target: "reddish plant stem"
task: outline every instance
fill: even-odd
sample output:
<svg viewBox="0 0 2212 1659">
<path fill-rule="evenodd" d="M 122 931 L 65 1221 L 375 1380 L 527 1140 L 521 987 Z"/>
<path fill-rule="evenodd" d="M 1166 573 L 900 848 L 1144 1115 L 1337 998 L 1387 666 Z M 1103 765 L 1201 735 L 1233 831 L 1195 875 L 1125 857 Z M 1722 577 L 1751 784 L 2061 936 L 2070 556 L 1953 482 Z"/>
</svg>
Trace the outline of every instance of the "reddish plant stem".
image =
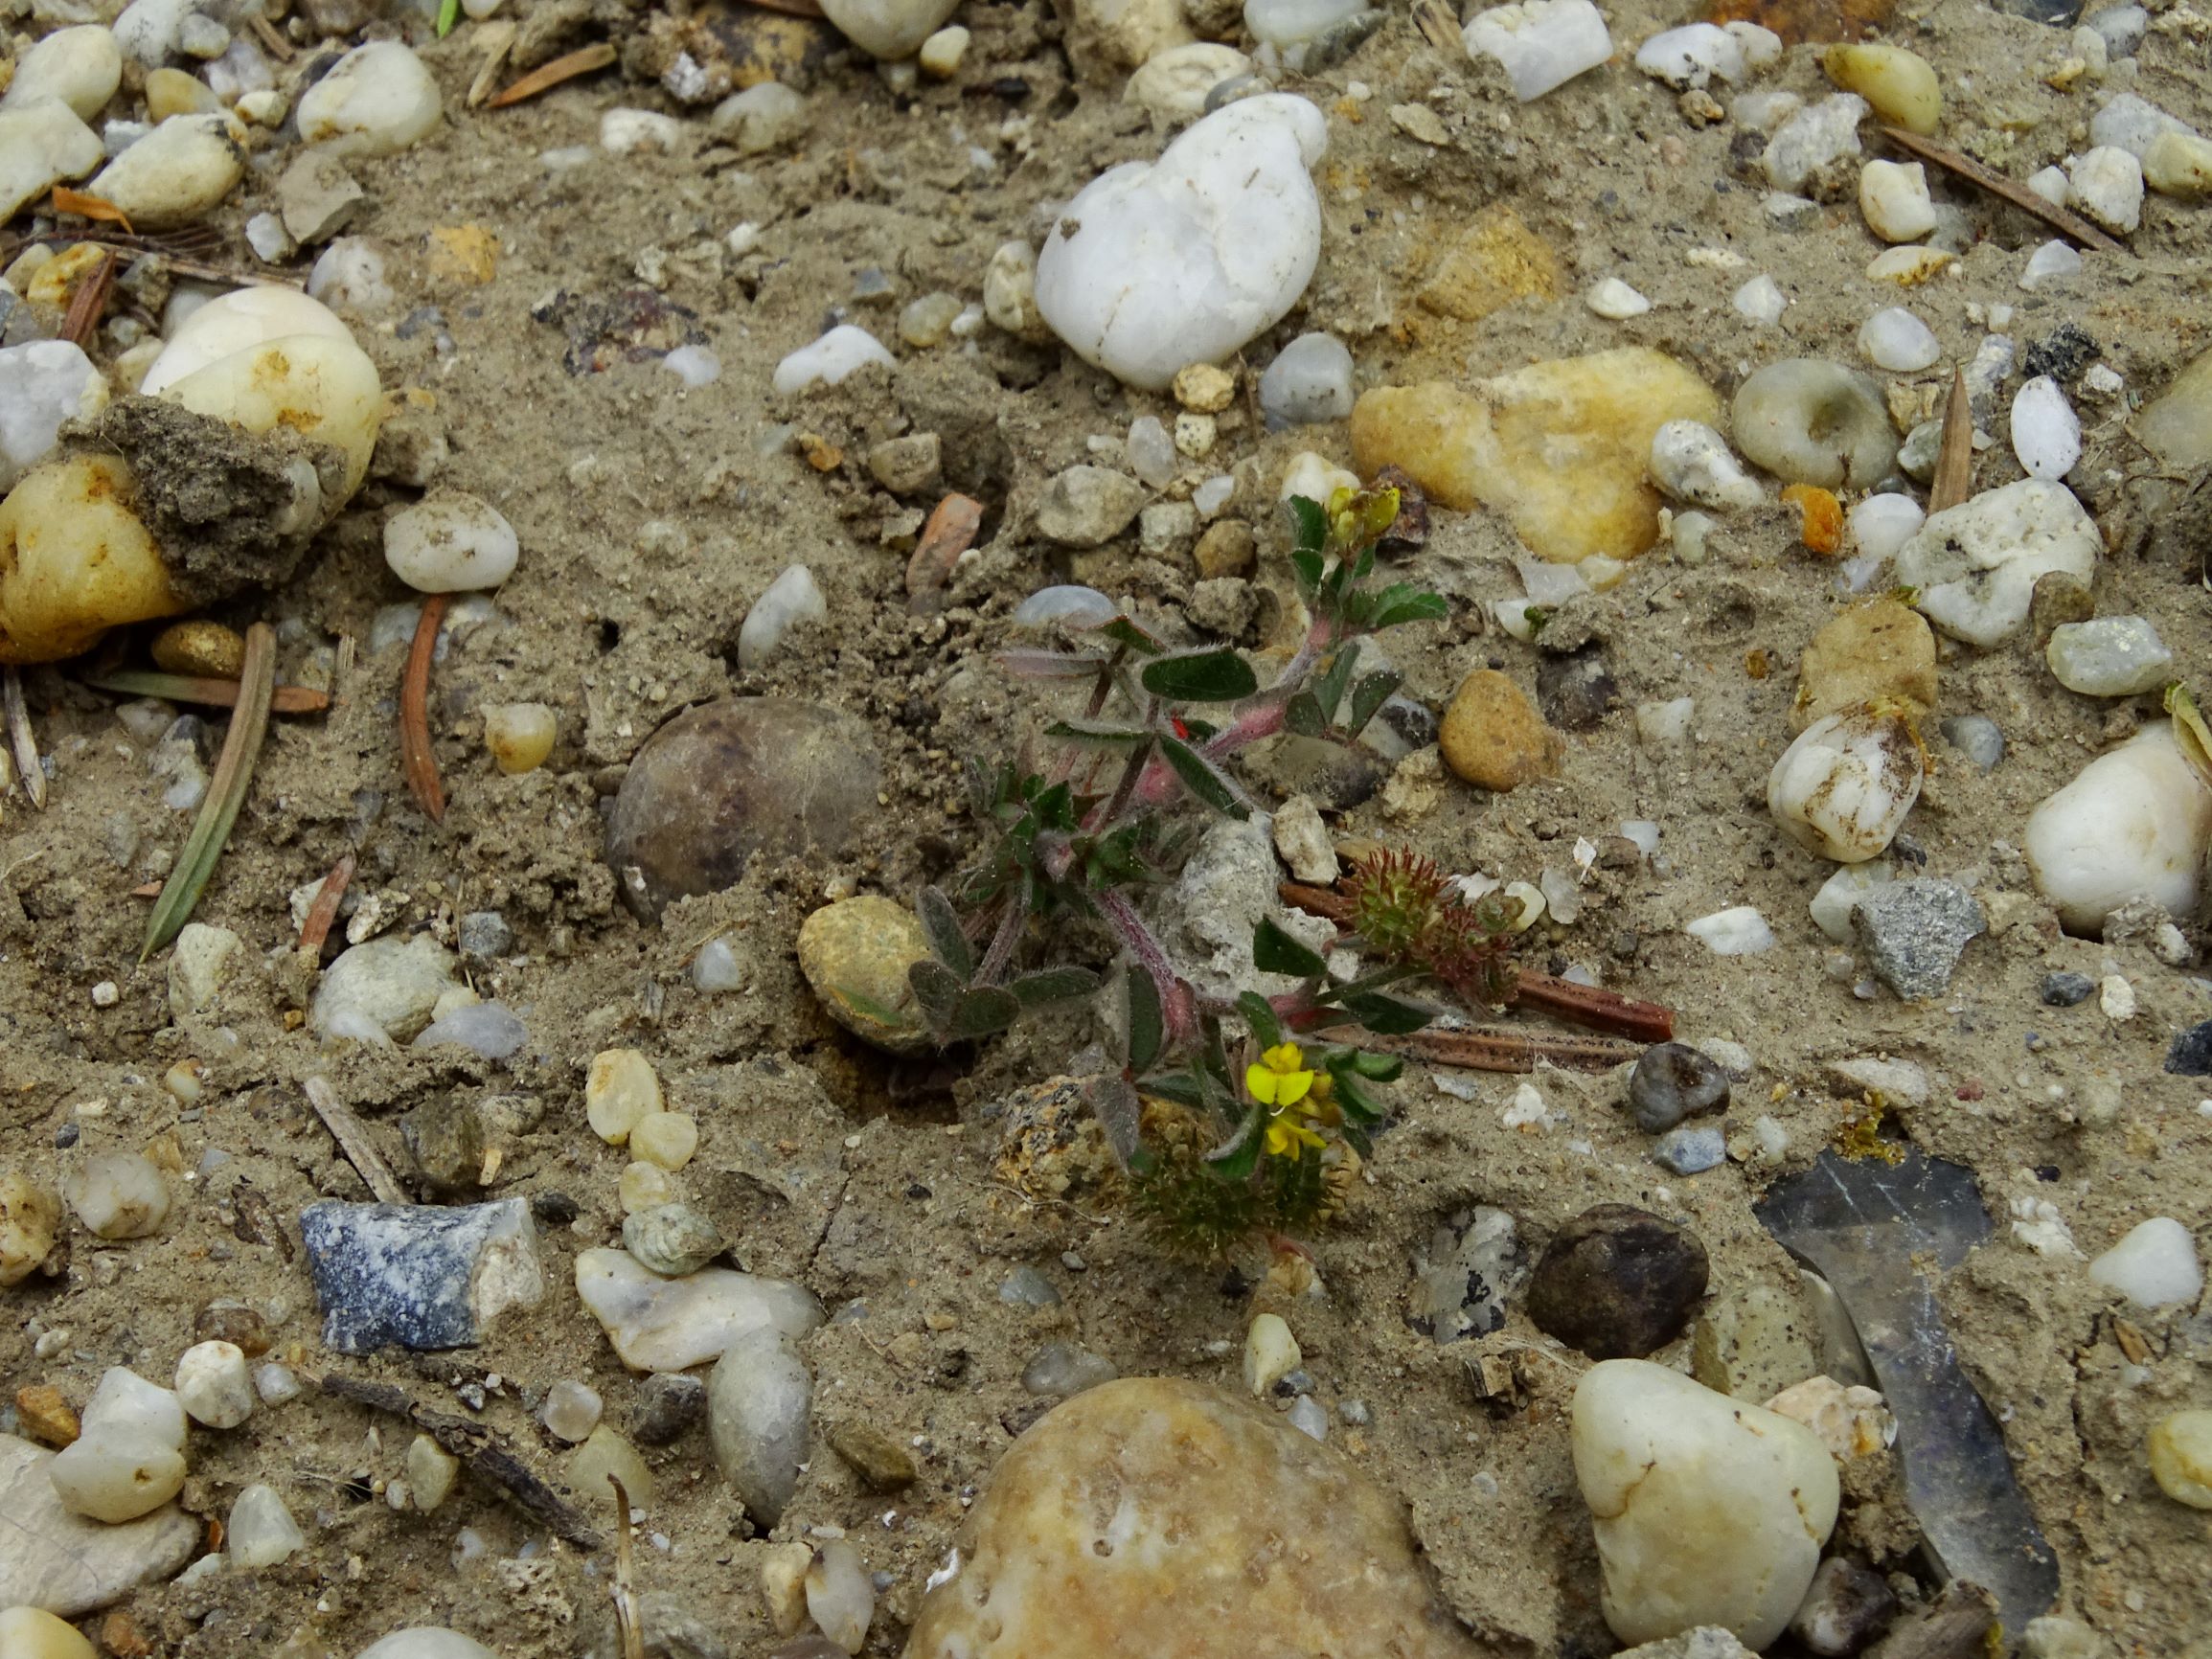
<svg viewBox="0 0 2212 1659">
<path fill-rule="evenodd" d="M 349 852 L 340 858 L 323 881 L 301 930 L 298 947 L 301 954 L 312 958 L 318 958 L 355 868 L 355 855 Z"/>
<path fill-rule="evenodd" d="M 1576 1036 L 1486 1029 L 1423 1032 L 1384 1037 L 1357 1027 L 1335 1027 L 1318 1034 L 1325 1040 L 1432 1063 L 1488 1071 L 1527 1073 L 1545 1060 L 1562 1068 L 1600 1072 L 1639 1057 L 1641 1046 L 1629 1040 L 1601 1036 Z"/>
<path fill-rule="evenodd" d="M 445 798 L 436 762 L 427 717 L 427 690 L 437 636 L 448 602 L 445 594 L 432 594 L 423 603 L 402 679 L 399 709 L 403 770 L 412 794 L 433 823 L 442 821 L 445 808 Z"/>
<path fill-rule="evenodd" d="M 1197 1039 L 1197 1030 L 1196 999 L 1190 988 L 1178 977 L 1166 952 L 1126 897 L 1110 888 L 1092 894 L 1092 901 L 1152 981 L 1161 1005 L 1166 1047 L 1170 1053 Z"/>
</svg>

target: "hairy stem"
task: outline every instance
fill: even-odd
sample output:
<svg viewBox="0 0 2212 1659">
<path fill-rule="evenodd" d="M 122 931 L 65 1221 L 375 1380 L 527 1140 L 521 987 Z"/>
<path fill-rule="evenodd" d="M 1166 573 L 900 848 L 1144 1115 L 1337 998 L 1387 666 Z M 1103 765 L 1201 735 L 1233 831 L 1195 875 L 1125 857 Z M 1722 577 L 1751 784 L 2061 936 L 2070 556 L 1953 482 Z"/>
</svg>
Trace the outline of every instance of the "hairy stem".
<svg viewBox="0 0 2212 1659">
<path fill-rule="evenodd" d="M 1162 945 L 1125 896 L 1108 888 L 1090 895 L 1093 902 L 1153 983 L 1161 1007 L 1167 1046 L 1171 1051 L 1194 1040 L 1197 1034 L 1197 1005 L 1191 989 L 1180 979 Z"/>
<path fill-rule="evenodd" d="M 1008 895 L 1006 908 L 985 957 L 979 966 L 973 984 L 986 987 L 997 985 L 1003 977 L 1021 937 L 1029 913 L 1029 902 L 1026 883 L 1015 887 Z"/>
</svg>

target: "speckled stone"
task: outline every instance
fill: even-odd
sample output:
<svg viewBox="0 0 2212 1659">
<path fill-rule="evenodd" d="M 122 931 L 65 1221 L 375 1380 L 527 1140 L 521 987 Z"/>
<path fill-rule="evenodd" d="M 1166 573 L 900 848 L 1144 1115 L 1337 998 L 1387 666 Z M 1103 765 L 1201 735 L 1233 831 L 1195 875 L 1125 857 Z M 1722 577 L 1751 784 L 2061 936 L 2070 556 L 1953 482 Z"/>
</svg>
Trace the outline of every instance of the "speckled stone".
<svg viewBox="0 0 2212 1659">
<path fill-rule="evenodd" d="M 324 1343 L 336 1352 L 358 1355 L 391 1344 L 419 1351 L 474 1346 L 493 1320 L 510 1308 L 536 1307 L 544 1286 L 528 1203 L 516 1198 L 474 1206 L 451 1207 L 320 1202 L 302 1211 L 301 1225 L 315 1288 L 325 1315 Z"/>
</svg>

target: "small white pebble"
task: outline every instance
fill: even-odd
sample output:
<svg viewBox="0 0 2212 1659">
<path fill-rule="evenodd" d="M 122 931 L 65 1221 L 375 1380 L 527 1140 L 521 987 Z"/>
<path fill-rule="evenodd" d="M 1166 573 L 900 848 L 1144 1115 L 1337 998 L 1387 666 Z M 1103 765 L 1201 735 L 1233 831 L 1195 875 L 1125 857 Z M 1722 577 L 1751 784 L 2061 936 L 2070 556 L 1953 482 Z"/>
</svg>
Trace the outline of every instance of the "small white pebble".
<svg viewBox="0 0 2212 1659">
<path fill-rule="evenodd" d="M 1941 347 L 1932 331 L 1916 315 L 1903 307 L 1888 307 L 1872 315 L 1862 327 L 1857 339 L 1861 352 L 1876 367 L 1892 372 L 1915 372 L 1932 366 L 1941 356 Z"/>
<path fill-rule="evenodd" d="M 1650 312 L 1653 302 L 1622 280 L 1608 276 L 1591 288 L 1585 299 L 1588 308 L 1599 317 L 1610 320 L 1621 320 Z"/>
<path fill-rule="evenodd" d="M 2034 291 L 2047 283 L 2079 274 L 2084 266 L 2083 257 L 2069 242 L 2054 239 L 2041 244 L 2030 258 L 2019 280 L 2019 286 L 2024 290 Z"/>
<path fill-rule="evenodd" d="M 109 1008 L 116 1006 L 120 999 L 120 989 L 114 981 L 103 981 L 96 983 L 91 991 L 91 1000 L 97 1008 Z"/>
<path fill-rule="evenodd" d="M 1770 276 L 1762 273 L 1741 285 L 1732 296 L 1733 309 L 1755 326 L 1771 326 L 1779 321 L 1788 303 L 1782 291 Z"/>
<path fill-rule="evenodd" d="M 2082 425 L 2054 377 L 2041 375 L 2027 381 L 2014 398 L 2011 413 L 2011 441 L 2016 456 L 2030 477 L 2050 480 L 2062 479 L 2076 465 L 2082 454 Z"/>
<path fill-rule="evenodd" d="M 687 387 L 695 388 L 713 383 L 721 376 L 721 364 L 718 354 L 705 346 L 684 345 L 670 351 L 662 360 L 662 367 L 677 375 Z"/>
</svg>

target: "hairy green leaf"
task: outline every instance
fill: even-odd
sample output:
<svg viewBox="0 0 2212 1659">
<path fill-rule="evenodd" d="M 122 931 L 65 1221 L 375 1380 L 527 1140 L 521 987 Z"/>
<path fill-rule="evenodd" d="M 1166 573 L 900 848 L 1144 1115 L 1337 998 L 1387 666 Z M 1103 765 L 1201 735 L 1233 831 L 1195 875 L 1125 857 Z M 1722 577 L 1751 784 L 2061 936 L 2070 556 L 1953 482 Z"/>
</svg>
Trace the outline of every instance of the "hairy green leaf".
<svg viewBox="0 0 2212 1659">
<path fill-rule="evenodd" d="M 1424 1029 L 1433 1017 L 1430 1011 L 1416 1005 L 1380 992 L 1362 992 L 1343 997 L 1345 1007 L 1359 1023 L 1379 1034 L 1403 1034 Z"/>
<path fill-rule="evenodd" d="M 1357 653 L 1349 647 L 1342 647 L 1333 652 L 1326 660 L 1312 686 L 1312 693 L 1326 719 L 1334 723 L 1355 667 Z"/>
<path fill-rule="evenodd" d="M 1227 779 L 1191 746 L 1177 739 L 1164 738 L 1160 739 L 1163 754 L 1184 785 L 1202 803 L 1232 818 L 1243 820 L 1249 818 L 1249 808 Z"/>
<path fill-rule="evenodd" d="M 1159 1075 L 1145 1079 L 1142 1085 L 1143 1091 L 1187 1107 L 1201 1108 L 1206 1101 L 1206 1089 L 1199 1076 L 1193 1071 L 1186 1070 Z"/>
<path fill-rule="evenodd" d="M 1380 1082 L 1394 1082 L 1403 1073 L 1403 1060 L 1398 1057 L 1366 1051 L 1352 1051 L 1349 1064 L 1360 1077 Z"/>
<path fill-rule="evenodd" d="M 1310 602 L 1316 598 L 1322 581 L 1326 561 L 1323 554 L 1319 551 L 1297 549 L 1290 555 L 1299 594 Z"/>
<path fill-rule="evenodd" d="M 1237 998 L 1237 1009 L 1244 1018 L 1255 1039 L 1263 1049 L 1272 1049 L 1282 1044 L 1284 1037 L 1279 1020 L 1268 1002 L 1256 992 L 1246 990 Z"/>
<path fill-rule="evenodd" d="M 1109 1074 L 1091 1079 L 1087 1090 L 1091 1106 L 1111 1152 L 1122 1169 L 1129 1170 L 1142 1148 L 1140 1138 L 1142 1104 L 1136 1089 L 1126 1076 Z"/>
<path fill-rule="evenodd" d="M 1072 966 L 1064 966 L 1021 976 L 1011 982 L 1009 988 L 1023 1008 L 1032 1008 L 1052 1002 L 1068 1000 L 1087 996 L 1096 991 L 1099 982 L 1096 974 L 1087 969 Z"/>
<path fill-rule="evenodd" d="M 1139 681 L 1152 694 L 1174 701 L 1218 702 L 1234 701 L 1252 694 L 1258 688 L 1257 676 L 1249 664 L 1233 649 L 1219 649 L 1159 657 L 1144 665 Z"/>
<path fill-rule="evenodd" d="M 1290 698 L 1285 708 L 1285 726 L 1293 735 L 1314 738 L 1322 736 L 1328 729 L 1328 718 L 1312 691 L 1301 691 Z"/>
<path fill-rule="evenodd" d="M 1118 616 L 1099 630 L 1101 636 L 1141 655 L 1151 657 L 1158 654 L 1165 648 L 1160 642 L 1126 616 Z"/>
<path fill-rule="evenodd" d="M 1266 1108 L 1255 1102 L 1230 1139 L 1205 1155 L 1204 1161 L 1214 1175 L 1226 1181 L 1237 1182 L 1248 1179 L 1256 1167 L 1265 1140 Z"/>
<path fill-rule="evenodd" d="M 1253 943 L 1254 964 L 1261 971 L 1309 978 L 1321 974 L 1326 968 L 1325 958 L 1295 939 L 1270 919 L 1263 919 L 1255 927 Z"/>
<path fill-rule="evenodd" d="M 1310 555 L 1318 560 L 1329 541 L 1329 520 L 1324 505 L 1307 497 L 1294 495 L 1285 504 L 1292 522 L 1294 555 Z"/>
<path fill-rule="evenodd" d="M 1022 1006 L 1015 994 L 1001 987 L 969 989 L 960 996 L 946 1022 L 946 1034 L 954 1039 L 976 1038 L 1006 1029 L 1018 1017 Z"/>
<path fill-rule="evenodd" d="M 1164 1022 L 1157 989 L 1150 974 L 1141 967 L 1133 965 L 1127 969 L 1127 992 L 1129 1030 L 1129 1054 L 1130 1069 L 1138 1074 L 1149 1070 L 1158 1058 L 1164 1036 Z"/>
<path fill-rule="evenodd" d="M 944 964 L 933 958 L 913 963 L 908 969 L 909 984 L 933 1026 L 942 1026 L 946 1022 L 967 988 L 967 976 L 955 973 Z"/>
<path fill-rule="evenodd" d="M 917 913 L 931 949 L 942 963 L 954 974 L 965 980 L 972 976 L 975 965 L 972 949 L 962 927 L 958 915 L 946 895 L 938 887 L 932 885 L 924 888 L 917 901 Z"/>
<path fill-rule="evenodd" d="M 1346 731 L 1355 738 L 1359 734 L 1402 682 L 1402 677 L 1395 671 L 1384 670 L 1363 676 L 1353 689 L 1350 709 L 1344 723 Z"/>
<path fill-rule="evenodd" d="M 1416 588 L 1411 584 L 1396 584 L 1377 595 L 1371 627 L 1380 630 L 1414 622 L 1442 620 L 1448 616 L 1448 605 L 1440 595 Z"/>
</svg>

